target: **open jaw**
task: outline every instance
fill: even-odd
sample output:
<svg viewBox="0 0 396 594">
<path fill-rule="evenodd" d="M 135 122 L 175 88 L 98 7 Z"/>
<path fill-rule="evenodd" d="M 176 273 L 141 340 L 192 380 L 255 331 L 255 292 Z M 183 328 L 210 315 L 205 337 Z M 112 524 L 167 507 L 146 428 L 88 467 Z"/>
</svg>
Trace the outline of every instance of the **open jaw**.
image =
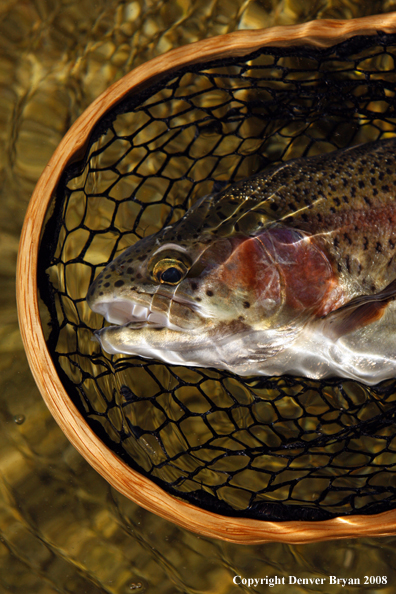
<svg viewBox="0 0 396 594">
<path fill-rule="evenodd" d="M 150 301 L 151 295 L 146 295 L 148 307 L 129 299 L 113 299 L 97 303 L 91 308 L 97 313 L 103 315 L 110 324 L 94 332 L 94 337 L 99 343 L 103 351 L 109 354 L 120 354 L 138 356 L 151 359 L 155 359 L 170 364 L 195 366 L 204 362 L 205 368 L 214 362 L 216 354 L 213 350 L 213 345 L 208 345 L 205 333 L 196 330 L 187 316 L 194 317 L 194 310 L 190 303 L 182 298 L 176 300 L 172 298 L 162 298 L 158 300 L 159 307 L 154 307 Z M 170 315 L 170 310 L 174 308 L 178 311 Z M 198 322 L 201 327 L 202 321 L 198 313 Z"/>
<path fill-rule="evenodd" d="M 169 311 L 173 299 L 169 299 L 168 312 L 155 310 L 132 301 L 133 300 L 123 300 L 119 299 L 106 302 L 96 303 L 92 310 L 101 315 L 111 324 L 122 326 L 135 324 L 141 326 L 146 324 L 156 328 L 168 328 L 174 330 L 182 331 L 183 328 L 170 322 L 169 317 Z"/>
</svg>

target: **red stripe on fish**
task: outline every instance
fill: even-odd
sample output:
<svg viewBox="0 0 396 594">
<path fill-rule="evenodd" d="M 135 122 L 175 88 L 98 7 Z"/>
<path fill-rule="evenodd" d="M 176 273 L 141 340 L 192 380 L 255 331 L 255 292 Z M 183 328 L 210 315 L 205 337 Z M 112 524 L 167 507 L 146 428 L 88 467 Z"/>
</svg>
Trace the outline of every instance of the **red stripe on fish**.
<svg viewBox="0 0 396 594">
<path fill-rule="evenodd" d="M 282 227 L 264 231 L 255 238 L 261 243 L 279 272 L 285 301 L 288 306 L 296 310 L 310 310 L 318 316 L 323 316 L 342 304 L 342 291 L 332 265 L 327 255 L 321 247 L 315 243 L 315 239 L 294 229 Z"/>
<path fill-rule="evenodd" d="M 250 295 L 256 303 L 266 300 L 270 300 L 277 304 L 281 303 L 281 293 L 279 273 L 270 256 L 263 248 L 261 244 L 254 238 L 232 237 L 230 241 L 232 247 L 232 251 L 229 257 L 223 263 L 216 272 L 216 275 L 221 284 Z"/>
<path fill-rule="evenodd" d="M 256 302 L 270 299 L 278 304 L 282 301 L 291 309 L 297 311 L 309 310 L 319 317 L 324 315 L 343 304 L 343 293 L 329 258 L 320 246 L 316 244 L 314 239 L 294 229 L 282 228 L 276 228 L 267 230 L 252 238 L 235 237 L 230 240 L 234 250 L 218 270 L 218 280 L 228 286 L 250 293 Z"/>
</svg>

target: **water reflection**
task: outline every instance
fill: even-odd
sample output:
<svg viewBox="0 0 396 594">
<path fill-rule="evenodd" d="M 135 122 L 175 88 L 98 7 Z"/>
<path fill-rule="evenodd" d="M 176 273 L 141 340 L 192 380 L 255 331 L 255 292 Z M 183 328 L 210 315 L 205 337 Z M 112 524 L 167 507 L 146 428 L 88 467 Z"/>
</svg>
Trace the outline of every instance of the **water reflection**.
<svg viewBox="0 0 396 594">
<path fill-rule="evenodd" d="M 0 99 L 1 203 L 0 270 L 2 290 L 0 296 L 0 399 L 0 582 L 2 590 L 17 593 L 84 592 L 94 594 L 131 592 L 131 585 L 141 583 L 148 591 L 164 594 L 176 592 L 239 592 L 232 582 L 234 575 L 257 577 L 290 574 L 303 576 L 332 574 L 363 577 L 369 566 L 373 575 L 387 575 L 389 584 L 395 579 L 395 537 L 301 546 L 269 545 L 243 547 L 201 538 L 150 514 L 117 494 L 92 470 L 66 440 L 45 407 L 28 370 L 18 332 L 14 300 L 14 267 L 19 234 L 26 206 L 37 179 L 60 139 L 82 110 L 110 84 L 137 65 L 166 50 L 201 38 L 233 30 L 304 21 L 316 17 L 348 18 L 394 9 L 391 1 L 358 2 L 346 1 L 325 2 L 224 0 L 215 2 L 190 0 L 113 2 L 83 0 L 58 2 L 50 0 L 38 3 L 28 0 L 24 3 L 12 2 L 1 6 L 0 33 Z M 294 586 L 295 591 L 329 591 L 325 588 Z M 16 414 L 27 417 L 23 424 L 14 423 Z M 377 586 L 368 586 L 365 592 L 377 592 Z M 331 591 L 335 594 L 344 590 L 334 585 Z M 380 592 L 392 592 L 387 585 Z"/>
</svg>

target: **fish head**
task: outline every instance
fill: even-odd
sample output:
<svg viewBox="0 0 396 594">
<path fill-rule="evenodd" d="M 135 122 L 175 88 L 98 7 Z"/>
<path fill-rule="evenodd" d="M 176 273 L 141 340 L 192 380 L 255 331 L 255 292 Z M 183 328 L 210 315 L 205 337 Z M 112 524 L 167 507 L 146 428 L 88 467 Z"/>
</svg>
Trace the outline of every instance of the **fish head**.
<svg viewBox="0 0 396 594">
<path fill-rule="evenodd" d="M 88 291 L 87 300 L 91 309 L 105 317 L 110 324 L 123 325 L 137 323 L 183 331 L 196 331 L 223 326 L 239 322 L 241 327 L 251 327 L 265 319 L 269 322 L 280 306 L 282 299 L 278 272 L 275 265 L 269 261 L 263 262 L 263 251 L 261 243 L 253 238 L 240 236 L 220 237 L 207 233 L 189 240 L 179 241 L 166 231 L 140 240 L 107 265 L 94 281 Z"/>
<path fill-rule="evenodd" d="M 322 308 L 333 288 L 334 274 L 331 262 L 313 238 L 300 230 L 270 223 L 244 234 L 236 224 L 210 225 L 211 201 L 207 200 L 193 207 L 179 222 L 135 243 L 104 268 L 89 288 L 87 300 L 91 309 L 104 317 L 111 324 L 94 333 L 105 352 L 137 355 L 183 365 L 224 368 L 243 374 L 251 373 L 258 361 L 272 356 L 297 334 L 311 314 L 322 315 L 327 312 Z"/>
</svg>

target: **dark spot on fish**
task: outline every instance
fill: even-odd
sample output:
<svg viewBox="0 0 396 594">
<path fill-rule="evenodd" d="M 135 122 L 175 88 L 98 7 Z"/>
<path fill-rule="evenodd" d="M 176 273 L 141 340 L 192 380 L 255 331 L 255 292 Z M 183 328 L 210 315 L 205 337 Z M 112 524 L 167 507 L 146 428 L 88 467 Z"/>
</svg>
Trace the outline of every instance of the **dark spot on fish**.
<svg viewBox="0 0 396 594">
<path fill-rule="evenodd" d="M 235 226 L 235 231 L 239 232 L 240 228 L 238 223 L 236 223 Z"/>
<path fill-rule="evenodd" d="M 243 307 L 246 309 L 250 308 L 250 302 L 246 301 L 243 302 Z"/>
<path fill-rule="evenodd" d="M 144 255 L 138 257 L 137 259 L 140 261 L 144 261 L 146 259 L 146 255 L 142 254 Z"/>
<path fill-rule="evenodd" d="M 372 192 L 374 197 L 378 195 L 378 190 L 375 188 L 373 188 L 373 192 Z"/>
<path fill-rule="evenodd" d="M 380 181 L 382 181 L 384 178 L 384 174 L 381 170 L 379 173 L 379 177 L 378 175 Z"/>
<path fill-rule="evenodd" d="M 330 184 L 329 183 L 329 187 L 332 192 L 335 192 L 336 191 L 336 187 L 334 185 Z"/>
<path fill-rule="evenodd" d="M 348 272 L 351 273 L 351 270 L 350 257 L 348 254 L 346 257 L 346 267 Z"/>
<path fill-rule="evenodd" d="M 330 209 L 330 213 L 331 211 L 334 215 L 336 213 L 336 209 L 333 207 L 331 207 Z"/>
<path fill-rule="evenodd" d="M 308 215 L 306 213 L 302 213 L 301 217 L 303 221 L 307 222 L 309 219 Z"/>
<path fill-rule="evenodd" d="M 238 320 L 243 321 L 245 319 L 244 316 L 240 315 L 238 318 Z"/>
<path fill-rule="evenodd" d="M 111 265 L 110 268 L 111 271 L 115 271 L 115 265 Z"/>
<path fill-rule="evenodd" d="M 134 270 L 132 267 L 128 267 L 127 269 L 127 273 L 129 274 L 133 274 Z"/>
<path fill-rule="evenodd" d="M 340 206 L 340 199 L 337 197 L 334 198 L 334 203 L 338 206 Z"/>
<path fill-rule="evenodd" d="M 363 180 L 359 180 L 358 183 L 359 188 L 362 189 L 365 187 L 365 184 Z"/>
<path fill-rule="evenodd" d="M 209 290 L 208 291 L 207 289 L 206 294 L 208 297 L 212 297 L 213 295 L 213 291 Z"/>
<path fill-rule="evenodd" d="M 178 234 L 177 236 L 177 240 L 180 241 L 182 241 L 182 235 Z"/>
<path fill-rule="evenodd" d="M 199 297 L 197 297 L 194 299 L 198 302 L 201 302 L 203 300 Z"/>
<path fill-rule="evenodd" d="M 343 185 L 345 188 L 348 184 L 348 180 L 346 178 L 342 178 Z"/>
<path fill-rule="evenodd" d="M 362 167 L 358 167 L 358 172 L 359 174 L 363 174 L 364 172 L 364 168 Z"/>
<path fill-rule="evenodd" d="M 106 288 L 110 286 L 110 284 L 111 283 L 107 282 L 104 284 L 104 288 L 105 286 Z"/>
<path fill-rule="evenodd" d="M 198 287 L 197 283 L 193 282 L 191 284 L 191 288 L 194 292 L 195 291 L 199 288 Z"/>
<path fill-rule="evenodd" d="M 394 249 L 395 245 L 394 241 L 391 239 L 390 238 L 388 242 L 390 244 L 388 245 L 392 248 L 390 249 Z"/>
<path fill-rule="evenodd" d="M 339 245 L 339 240 L 336 236 L 333 241 L 333 244 L 336 249 Z"/>
<path fill-rule="evenodd" d="M 389 190 L 389 186 L 387 185 L 383 185 L 381 188 L 382 191 L 384 192 L 388 192 Z"/>
<path fill-rule="evenodd" d="M 373 185 L 377 184 L 376 183 L 376 179 L 373 177 L 371 178 L 370 179 L 370 183 Z"/>
<path fill-rule="evenodd" d="M 141 279 L 142 278 L 142 274 L 141 273 L 137 273 L 136 276 L 137 279 Z"/>
<path fill-rule="evenodd" d="M 125 284 L 123 280 L 119 280 L 115 282 L 114 285 L 116 287 L 120 287 L 124 285 Z"/>
<path fill-rule="evenodd" d="M 342 271 L 342 267 L 341 263 L 338 262 L 337 265 L 338 272 L 341 272 Z"/>
<path fill-rule="evenodd" d="M 100 296 L 104 296 L 102 295 L 104 294 L 102 290 L 99 294 Z"/>
<path fill-rule="evenodd" d="M 347 202 L 349 201 L 347 196 L 345 194 L 344 196 L 343 194 L 342 199 L 345 203 L 349 203 Z"/>
<path fill-rule="evenodd" d="M 109 274 L 104 277 L 106 279 L 107 279 L 111 277 L 111 274 Z"/>
<path fill-rule="evenodd" d="M 367 205 L 371 206 L 372 205 L 370 200 L 367 196 L 363 196 L 363 198 Z"/>
<path fill-rule="evenodd" d="M 278 210 L 279 206 L 276 202 L 272 202 L 270 205 L 271 210 L 276 211 Z"/>
<path fill-rule="evenodd" d="M 363 249 L 365 252 L 368 248 L 369 242 L 367 237 L 364 237 L 363 244 Z"/>
<path fill-rule="evenodd" d="M 330 179 L 335 179 L 336 176 L 335 173 L 331 173 L 330 175 Z"/>
<path fill-rule="evenodd" d="M 389 167 L 387 168 L 386 169 L 386 173 L 389 175 L 393 174 L 392 173 L 392 171 Z"/>
<path fill-rule="evenodd" d="M 360 262 L 358 262 L 358 274 L 360 275 L 362 270 L 362 266 Z"/>
<path fill-rule="evenodd" d="M 356 188 L 357 187 L 353 186 L 351 188 L 351 197 L 353 197 L 353 199 L 356 195 Z"/>
<path fill-rule="evenodd" d="M 380 242 L 377 242 L 376 245 L 376 251 L 377 253 L 381 253 L 382 251 L 382 246 Z"/>
</svg>

